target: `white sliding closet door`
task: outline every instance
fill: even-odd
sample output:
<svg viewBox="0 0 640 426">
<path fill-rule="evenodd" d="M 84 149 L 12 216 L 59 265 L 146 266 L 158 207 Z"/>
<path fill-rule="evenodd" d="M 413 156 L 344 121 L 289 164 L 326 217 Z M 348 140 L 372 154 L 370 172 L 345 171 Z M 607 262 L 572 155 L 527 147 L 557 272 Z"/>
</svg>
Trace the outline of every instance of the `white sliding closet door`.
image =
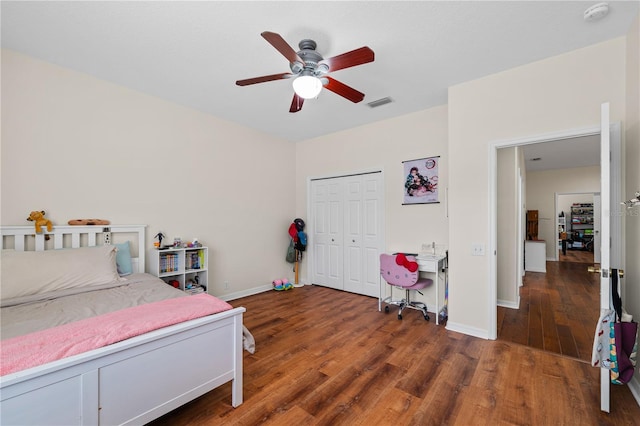
<svg viewBox="0 0 640 426">
<path fill-rule="evenodd" d="M 382 181 L 381 172 L 312 181 L 311 187 L 313 212 L 314 266 L 313 283 L 369 296 L 378 297 L 379 289 L 379 254 L 383 245 L 382 230 Z"/>
</svg>

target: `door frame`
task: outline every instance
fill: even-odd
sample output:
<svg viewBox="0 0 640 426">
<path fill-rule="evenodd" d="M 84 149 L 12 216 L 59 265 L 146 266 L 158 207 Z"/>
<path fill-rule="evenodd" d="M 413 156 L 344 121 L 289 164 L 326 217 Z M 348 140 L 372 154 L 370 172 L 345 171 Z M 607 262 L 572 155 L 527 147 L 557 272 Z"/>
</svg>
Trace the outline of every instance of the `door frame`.
<svg viewBox="0 0 640 426">
<path fill-rule="evenodd" d="M 590 127 L 567 130 L 519 138 L 495 141 L 490 144 L 488 152 L 489 174 L 489 251 L 492 255 L 488 258 L 489 266 L 489 287 L 487 304 L 489 321 L 488 328 L 488 339 L 493 340 L 497 339 L 497 219 L 497 153 L 498 149 L 532 144 L 592 135 L 598 135 L 602 132 L 600 125 L 590 126 Z M 621 160 L 621 126 L 619 122 L 610 124 L 611 142 L 611 170 L 618 170 L 619 174 L 611 184 L 611 206 L 615 205 L 620 202 L 623 189 L 624 164 Z M 618 264 L 620 268 L 624 268 L 624 244 L 622 244 L 622 219 L 612 214 L 611 221 L 611 233 L 612 237 L 611 256 L 613 264 Z"/>
<path fill-rule="evenodd" d="M 337 178 L 376 173 L 380 173 L 380 178 L 382 191 L 381 194 L 379 215 L 381 224 L 381 232 L 380 236 L 381 252 L 386 248 L 386 241 L 385 232 L 386 228 L 385 217 L 385 195 L 386 191 L 385 182 L 385 172 L 383 167 L 374 167 L 374 168 L 341 173 L 332 173 L 324 175 L 308 176 L 306 179 L 306 203 L 307 219 L 306 223 L 307 229 L 306 231 L 308 239 L 306 252 L 309 259 L 313 259 L 314 254 L 313 243 L 314 212 L 312 207 L 311 186 L 312 181 L 316 180 Z M 313 261 L 309 261 L 305 273 L 304 283 L 308 285 L 314 284 L 311 281 L 314 274 L 314 269 Z"/>
</svg>

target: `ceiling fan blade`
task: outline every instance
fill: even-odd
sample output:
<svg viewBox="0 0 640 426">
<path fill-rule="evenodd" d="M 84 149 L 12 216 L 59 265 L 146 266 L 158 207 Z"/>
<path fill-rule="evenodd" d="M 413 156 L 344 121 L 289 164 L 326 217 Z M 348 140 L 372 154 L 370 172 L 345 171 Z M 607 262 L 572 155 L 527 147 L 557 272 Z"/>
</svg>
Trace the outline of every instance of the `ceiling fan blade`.
<svg viewBox="0 0 640 426">
<path fill-rule="evenodd" d="M 298 62 L 304 65 L 305 63 L 299 56 L 295 50 L 278 34 L 276 33 L 266 31 L 261 33 L 261 36 L 282 54 L 291 63 Z"/>
<path fill-rule="evenodd" d="M 300 111 L 302 108 L 304 102 L 304 98 L 301 97 L 294 93 L 289 113 L 294 113 Z"/>
<path fill-rule="evenodd" d="M 327 76 L 322 79 L 327 79 L 328 83 L 324 87 L 329 90 L 355 103 L 357 103 L 363 100 L 365 95 L 362 93 L 330 77 Z"/>
<path fill-rule="evenodd" d="M 320 61 L 320 64 L 328 64 L 330 72 L 367 63 L 374 61 L 374 53 L 370 48 L 365 46 L 337 56 Z"/>
<path fill-rule="evenodd" d="M 276 80 L 289 78 L 294 75 L 290 73 L 281 73 L 277 74 L 269 75 L 253 78 L 241 80 L 236 81 L 236 85 L 240 86 L 244 86 Z"/>
</svg>

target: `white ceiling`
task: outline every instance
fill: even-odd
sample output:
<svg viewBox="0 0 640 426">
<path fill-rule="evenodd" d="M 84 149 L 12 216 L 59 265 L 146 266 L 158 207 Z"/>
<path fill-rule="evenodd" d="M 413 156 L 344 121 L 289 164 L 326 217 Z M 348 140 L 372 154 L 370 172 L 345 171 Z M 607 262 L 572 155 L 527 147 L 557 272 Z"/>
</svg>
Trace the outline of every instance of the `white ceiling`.
<svg viewBox="0 0 640 426">
<path fill-rule="evenodd" d="M 528 172 L 535 171 L 593 166 L 600 166 L 600 135 L 592 135 L 526 145 L 523 147 L 525 164 L 525 167 Z M 540 160 L 531 160 L 536 158 Z"/>
<path fill-rule="evenodd" d="M 639 1 L 610 2 L 612 12 L 603 20 L 589 24 L 583 20 L 583 10 L 597 2 L 571 1 L 531 2 L 383 1 L 355 2 L 333 1 L 281 1 L 169 2 L 165 1 L 121 2 L 78 1 L 19 2 L 1 1 L 2 46 L 208 113 L 286 140 L 299 141 L 447 103 L 447 90 L 450 86 L 626 34 L 639 9 Z M 367 45 L 375 52 L 375 62 L 331 73 L 332 77 L 366 94 L 364 102 L 354 104 L 325 89 L 317 99 L 305 101 L 302 111 L 292 114 L 288 112 L 292 96 L 291 80 L 274 81 L 245 87 L 235 86 L 236 80 L 289 71 L 287 60 L 259 35 L 266 30 L 278 33 L 296 50 L 300 39 L 310 38 L 318 42 L 317 50 L 327 58 Z M 388 96 L 395 102 L 373 109 L 366 103 Z"/>
</svg>

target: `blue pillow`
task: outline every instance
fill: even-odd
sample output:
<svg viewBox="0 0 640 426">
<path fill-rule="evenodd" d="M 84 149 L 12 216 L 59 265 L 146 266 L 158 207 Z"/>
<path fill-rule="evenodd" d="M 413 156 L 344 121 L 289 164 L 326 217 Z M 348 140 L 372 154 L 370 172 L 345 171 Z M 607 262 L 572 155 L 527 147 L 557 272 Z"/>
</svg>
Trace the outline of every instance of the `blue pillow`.
<svg viewBox="0 0 640 426">
<path fill-rule="evenodd" d="M 133 270 L 130 251 L 129 243 L 128 241 L 124 243 L 114 244 L 117 248 L 116 259 L 117 269 L 119 276 L 124 276 L 132 274 Z"/>
</svg>

